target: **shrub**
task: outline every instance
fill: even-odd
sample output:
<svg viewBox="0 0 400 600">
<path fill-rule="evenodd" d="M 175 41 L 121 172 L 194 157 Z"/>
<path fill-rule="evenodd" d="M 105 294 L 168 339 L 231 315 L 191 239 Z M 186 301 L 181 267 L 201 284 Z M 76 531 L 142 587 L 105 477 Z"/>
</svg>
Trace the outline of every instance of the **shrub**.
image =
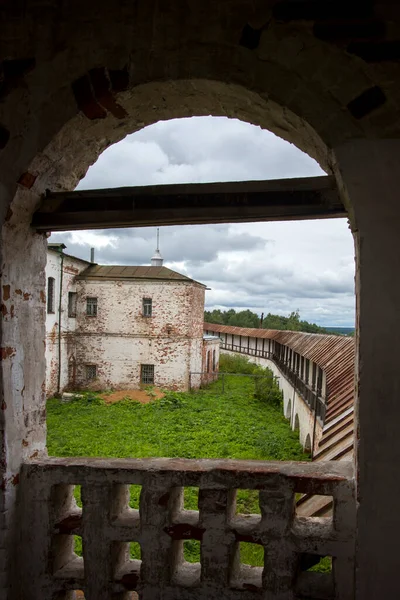
<svg viewBox="0 0 400 600">
<path fill-rule="evenodd" d="M 276 382 L 270 369 L 266 369 L 265 371 L 269 371 L 269 373 L 261 374 L 256 378 L 255 385 L 255 391 L 254 396 L 255 398 L 273 406 L 280 407 L 283 400 L 282 392 Z"/>
<path fill-rule="evenodd" d="M 219 362 L 219 368 L 220 372 L 233 373 L 252 374 L 258 371 L 260 367 L 255 364 L 250 362 L 246 356 L 239 355 L 221 354 Z"/>
<path fill-rule="evenodd" d="M 172 409 L 176 409 L 181 408 L 187 404 L 187 397 L 185 393 L 175 392 L 171 392 L 167 391 L 162 399 L 152 405 L 155 406 L 160 406 Z"/>
</svg>

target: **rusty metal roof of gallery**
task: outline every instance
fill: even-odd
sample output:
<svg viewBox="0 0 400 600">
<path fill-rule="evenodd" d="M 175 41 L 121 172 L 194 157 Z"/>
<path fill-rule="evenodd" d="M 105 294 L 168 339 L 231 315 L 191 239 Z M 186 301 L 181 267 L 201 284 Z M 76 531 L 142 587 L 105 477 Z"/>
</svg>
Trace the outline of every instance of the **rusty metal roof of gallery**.
<svg viewBox="0 0 400 600">
<path fill-rule="evenodd" d="M 221 333 L 237 336 L 270 339 L 287 346 L 296 352 L 319 365 L 324 371 L 326 375 L 327 393 L 326 404 L 327 408 L 322 437 L 314 460 L 329 460 L 348 459 L 352 457 L 353 445 L 354 381 L 355 347 L 354 338 L 328 334 L 318 334 L 299 332 L 237 327 L 208 323 L 204 323 L 204 330 L 208 332 Z"/>
</svg>

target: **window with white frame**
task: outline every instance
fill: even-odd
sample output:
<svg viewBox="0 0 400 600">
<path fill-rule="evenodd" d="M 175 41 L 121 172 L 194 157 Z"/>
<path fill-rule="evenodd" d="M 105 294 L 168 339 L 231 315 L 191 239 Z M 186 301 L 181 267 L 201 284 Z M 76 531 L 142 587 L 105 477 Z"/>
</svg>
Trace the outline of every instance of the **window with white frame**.
<svg viewBox="0 0 400 600">
<path fill-rule="evenodd" d="M 86 315 L 94 317 L 98 315 L 97 314 L 98 301 L 97 297 L 87 297 Z"/>
<path fill-rule="evenodd" d="M 55 279 L 52 277 L 48 277 L 47 288 L 47 313 L 51 314 L 55 312 Z"/>
<path fill-rule="evenodd" d="M 152 364 L 142 364 L 141 367 L 141 384 L 148 385 L 153 385 L 154 383 L 154 365 Z"/>
<path fill-rule="evenodd" d="M 152 315 L 152 299 L 150 298 L 143 298 L 142 304 L 143 310 L 142 310 L 144 318 L 145 317 L 151 317 Z"/>
<path fill-rule="evenodd" d="M 86 376 L 86 380 L 89 381 L 96 379 L 97 375 L 97 366 L 92 364 L 91 365 L 87 365 L 85 366 Z"/>
<path fill-rule="evenodd" d="M 68 295 L 68 317 L 73 318 L 77 317 L 76 316 L 77 304 L 77 293 L 75 292 L 69 292 Z"/>
</svg>

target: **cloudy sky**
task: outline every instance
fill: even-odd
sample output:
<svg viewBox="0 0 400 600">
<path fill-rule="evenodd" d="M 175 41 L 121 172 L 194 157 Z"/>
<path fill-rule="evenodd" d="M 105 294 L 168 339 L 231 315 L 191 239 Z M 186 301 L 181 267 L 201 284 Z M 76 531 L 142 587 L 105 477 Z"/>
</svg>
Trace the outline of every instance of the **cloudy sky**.
<svg viewBox="0 0 400 600">
<path fill-rule="evenodd" d="M 251 309 L 260 314 L 270 312 L 285 315 L 298 308 L 302 318 L 323 325 L 354 326 L 354 250 L 352 237 L 345 219 L 327 220 L 271 223 L 203 225 L 161 228 L 160 248 L 166 265 L 206 284 L 212 289 L 206 295 L 207 308 Z M 324 175 L 317 163 L 294 146 L 260 128 L 233 119 L 210 117 L 200 117 L 159 122 L 127 137 L 119 143 L 107 149 L 90 169 L 77 188 L 84 189 L 156 184 L 248 180 Z M 66 253 L 89 259 L 90 247 L 96 248 L 96 262 L 103 264 L 148 264 L 155 248 L 156 228 L 138 228 L 56 233 L 52 235 L 50 241 L 63 241 L 67 246 Z"/>
</svg>

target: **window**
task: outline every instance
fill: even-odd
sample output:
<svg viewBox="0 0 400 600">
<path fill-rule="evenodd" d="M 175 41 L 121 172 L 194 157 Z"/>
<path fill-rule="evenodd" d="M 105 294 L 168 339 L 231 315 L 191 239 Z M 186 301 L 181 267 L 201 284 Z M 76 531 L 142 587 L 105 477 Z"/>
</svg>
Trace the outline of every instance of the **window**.
<svg viewBox="0 0 400 600">
<path fill-rule="evenodd" d="M 97 316 L 97 297 L 87 297 L 87 307 L 86 314 L 89 316 Z"/>
<path fill-rule="evenodd" d="M 142 364 L 141 367 L 141 383 L 147 385 L 153 385 L 154 383 L 154 365 L 146 364 Z"/>
<path fill-rule="evenodd" d="M 97 366 L 95 365 L 86 365 L 86 380 L 89 381 L 96 379 L 97 375 Z"/>
<path fill-rule="evenodd" d="M 48 277 L 47 296 L 47 313 L 55 313 L 54 306 L 55 284 L 55 279 L 52 277 Z"/>
<path fill-rule="evenodd" d="M 151 317 L 152 315 L 152 299 L 150 298 L 143 298 L 143 316 L 146 317 Z"/>
<path fill-rule="evenodd" d="M 317 364 L 313 362 L 312 365 L 312 386 L 311 384 L 312 390 L 315 390 L 316 386 Z"/>
<path fill-rule="evenodd" d="M 212 369 L 214 373 L 216 369 L 216 352 L 214 348 L 213 352 Z"/>
<path fill-rule="evenodd" d="M 308 384 L 309 382 L 309 376 L 310 364 L 310 360 L 308 359 L 306 359 L 305 364 L 305 383 Z"/>
<path fill-rule="evenodd" d="M 75 292 L 69 292 L 68 295 L 68 317 L 75 318 L 76 316 L 77 297 L 77 293 Z"/>
</svg>

